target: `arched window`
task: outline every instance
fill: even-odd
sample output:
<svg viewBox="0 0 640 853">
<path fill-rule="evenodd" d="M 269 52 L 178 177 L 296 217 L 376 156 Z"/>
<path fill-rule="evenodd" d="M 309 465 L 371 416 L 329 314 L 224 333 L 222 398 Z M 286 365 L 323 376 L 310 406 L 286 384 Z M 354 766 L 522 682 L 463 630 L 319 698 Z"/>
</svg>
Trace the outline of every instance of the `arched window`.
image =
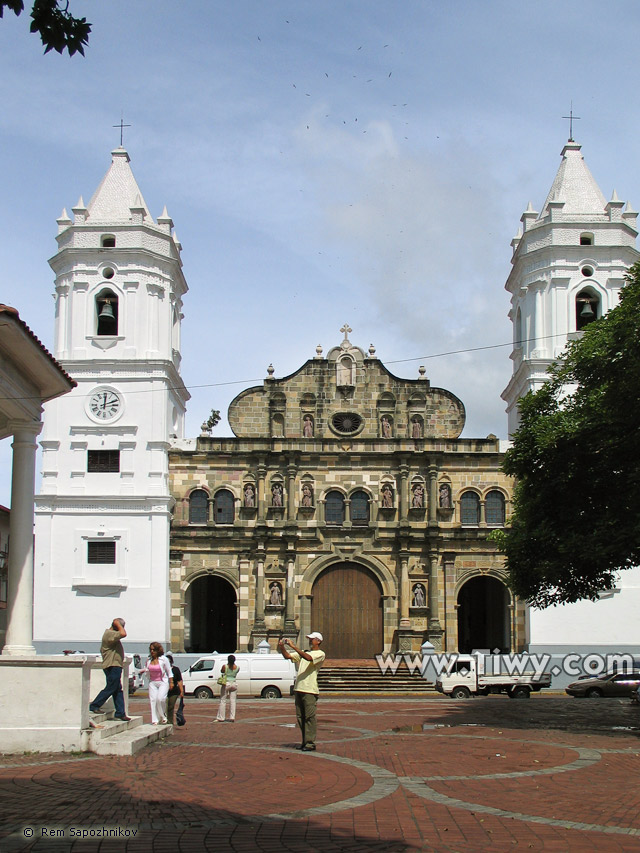
<svg viewBox="0 0 640 853">
<path fill-rule="evenodd" d="M 576 324 L 577 331 L 581 331 L 590 323 L 597 319 L 600 313 L 600 302 L 598 296 L 590 290 L 583 290 L 578 293 L 575 302 Z"/>
<path fill-rule="evenodd" d="M 496 490 L 492 490 L 487 495 L 485 501 L 485 518 L 488 525 L 499 526 L 503 526 L 505 522 L 505 499 L 502 493 Z"/>
<path fill-rule="evenodd" d="M 515 330 L 515 338 L 514 345 L 518 348 L 523 346 L 524 337 L 522 319 L 522 314 L 519 306 L 516 313 Z"/>
<path fill-rule="evenodd" d="M 337 491 L 331 491 L 326 495 L 325 504 L 325 520 L 327 524 L 335 524 L 340 525 L 344 523 L 345 517 L 345 507 L 343 495 Z"/>
<path fill-rule="evenodd" d="M 101 248 L 114 248 L 116 245 L 116 240 L 115 236 L 111 235 L 102 235 L 101 240 Z"/>
<path fill-rule="evenodd" d="M 196 489 L 189 495 L 189 524 L 199 524 L 206 523 L 208 519 L 208 495 L 206 491 L 201 489 Z"/>
<path fill-rule="evenodd" d="M 350 512 L 352 525 L 368 525 L 370 516 L 370 508 L 369 497 L 366 492 L 359 490 L 351 494 Z"/>
<path fill-rule="evenodd" d="M 96 336 L 116 336 L 118 333 L 118 298 L 112 290 L 105 289 L 98 294 L 95 301 L 96 309 Z"/>
<path fill-rule="evenodd" d="M 213 516 L 215 524 L 232 524 L 234 520 L 235 503 L 233 494 L 228 490 L 224 489 L 217 492 L 214 499 Z"/>
<path fill-rule="evenodd" d="M 593 245 L 594 241 L 594 237 L 592 233 L 585 232 L 580 235 L 580 245 L 587 246 Z"/>
<path fill-rule="evenodd" d="M 469 491 L 462 494 L 460 501 L 461 524 L 466 525 L 478 525 L 480 518 L 480 502 L 477 494 Z"/>
</svg>

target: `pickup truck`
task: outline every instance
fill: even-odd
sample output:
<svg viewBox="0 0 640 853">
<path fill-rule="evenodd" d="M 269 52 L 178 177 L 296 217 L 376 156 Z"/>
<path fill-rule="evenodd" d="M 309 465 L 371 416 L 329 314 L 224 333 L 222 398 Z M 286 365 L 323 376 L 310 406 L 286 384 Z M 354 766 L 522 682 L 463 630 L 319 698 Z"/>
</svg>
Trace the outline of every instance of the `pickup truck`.
<svg viewBox="0 0 640 853">
<path fill-rule="evenodd" d="M 462 655 L 461 653 L 436 679 L 436 690 L 455 699 L 465 699 L 473 695 L 488 695 L 492 693 L 506 692 L 510 698 L 529 698 L 532 691 L 539 691 L 543 688 L 551 686 L 551 673 L 533 671 L 510 674 L 501 656 L 487 656 L 483 654 Z"/>
</svg>

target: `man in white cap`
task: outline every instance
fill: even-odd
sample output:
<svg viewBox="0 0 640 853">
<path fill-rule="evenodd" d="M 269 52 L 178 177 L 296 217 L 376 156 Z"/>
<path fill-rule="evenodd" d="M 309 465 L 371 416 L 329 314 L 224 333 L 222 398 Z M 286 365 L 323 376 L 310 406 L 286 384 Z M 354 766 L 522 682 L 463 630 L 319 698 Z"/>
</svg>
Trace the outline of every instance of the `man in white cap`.
<svg viewBox="0 0 640 853">
<path fill-rule="evenodd" d="M 311 641 L 311 650 L 303 651 L 295 646 L 290 640 L 281 638 L 278 645 L 280 651 L 285 658 L 292 660 L 298 665 L 298 671 L 294 689 L 297 722 L 301 732 L 302 742 L 299 748 L 304 751 L 316 751 L 316 706 L 319 692 L 317 678 L 317 673 L 325 658 L 325 653 L 319 648 L 324 638 L 320 632 L 312 632 L 306 636 Z M 287 645 L 291 650 L 287 650 Z"/>
</svg>

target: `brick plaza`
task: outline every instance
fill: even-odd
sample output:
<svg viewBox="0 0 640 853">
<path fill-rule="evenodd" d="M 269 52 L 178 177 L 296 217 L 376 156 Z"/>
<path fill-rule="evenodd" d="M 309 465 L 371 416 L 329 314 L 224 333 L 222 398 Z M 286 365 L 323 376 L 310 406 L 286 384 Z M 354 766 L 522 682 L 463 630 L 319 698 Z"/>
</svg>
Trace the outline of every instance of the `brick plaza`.
<svg viewBox="0 0 640 853">
<path fill-rule="evenodd" d="M 640 794 L 637 783 L 640 765 L 639 708 L 624 700 L 573 700 L 557 696 L 535 697 L 528 701 L 496 697 L 456 702 L 433 696 L 425 699 L 354 699 L 322 697 L 319 706 L 319 740 L 317 753 L 300 753 L 292 700 L 239 700 L 236 723 L 213 724 L 217 701 L 187 700 L 187 725 L 172 737 L 129 758 L 82 755 L 5 755 L 0 761 L 0 849 L 4 851 L 316 851 L 475 851 L 479 850 L 640 851 Z M 149 718 L 148 702 L 142 697 L 132 699 L 130 712 Z M 121 833 L 106 840 L 95 833 L 103 828 Z M 94 833 L 83 841 L 81 830 Z"/>
</svg>

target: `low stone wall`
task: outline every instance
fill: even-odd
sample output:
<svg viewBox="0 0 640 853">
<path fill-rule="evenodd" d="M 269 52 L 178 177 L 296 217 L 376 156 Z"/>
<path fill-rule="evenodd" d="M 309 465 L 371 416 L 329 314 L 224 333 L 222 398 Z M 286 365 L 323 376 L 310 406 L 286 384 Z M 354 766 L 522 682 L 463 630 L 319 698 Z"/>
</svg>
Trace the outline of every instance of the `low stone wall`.
<svg viewBox="0 0 640 853">
<path fill-rule="evenodd" d="M 71 656 L 0 657 L 0 753 L 80 751 L 86 749 L 86 733 L 89 729 L 89 703 L 105 685 L 100 655 L 75 655 Z M 129 708 L 127 686 L 130 659 L 125 662 L 123 677 L 125 708 Z M 103 707 L 104 711 L 114 710 L 111 698 Z"/>
</svg>

